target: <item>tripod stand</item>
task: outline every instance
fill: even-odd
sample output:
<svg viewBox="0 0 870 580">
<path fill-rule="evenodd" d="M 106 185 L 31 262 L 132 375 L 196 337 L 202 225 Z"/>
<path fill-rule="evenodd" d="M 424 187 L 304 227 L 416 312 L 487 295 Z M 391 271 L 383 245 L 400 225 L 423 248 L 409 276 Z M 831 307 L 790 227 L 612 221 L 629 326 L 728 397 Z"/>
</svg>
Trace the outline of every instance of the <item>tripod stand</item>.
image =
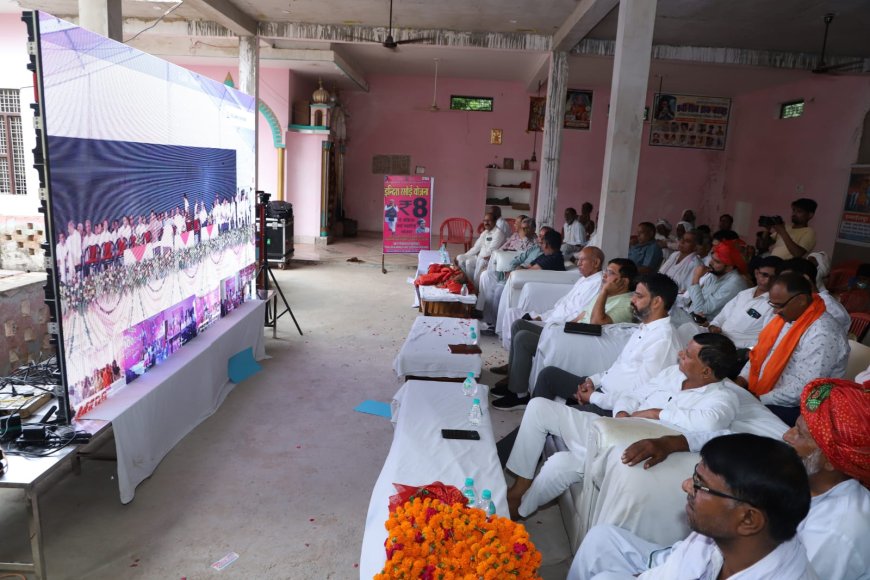
<svg viewBox="0 0 870 580">
<path fill-rule="evenodd" d="M 277 324 L 280 317 L 286 314 L 290 315 L 300 335 L 303 333 L 281 288 L 268 262 L 267 254 L 266 227 L 266 219 L 265 210 L 271 194 L 260 191 L 256 191 L 259 198 L 257 205 L 258 227 L 257 247 L 258 251 L 258 269 L 256 277 L 258 294 L 266 301 L 265 326 L 273 329 L 273 338 L 277 336 Z M 279 295 L 284 306 L 283 310 L 279 313 L 277 299 Z M 274 285 L 276 293 L 270 297 L 270 279 Z"/>
</svg>

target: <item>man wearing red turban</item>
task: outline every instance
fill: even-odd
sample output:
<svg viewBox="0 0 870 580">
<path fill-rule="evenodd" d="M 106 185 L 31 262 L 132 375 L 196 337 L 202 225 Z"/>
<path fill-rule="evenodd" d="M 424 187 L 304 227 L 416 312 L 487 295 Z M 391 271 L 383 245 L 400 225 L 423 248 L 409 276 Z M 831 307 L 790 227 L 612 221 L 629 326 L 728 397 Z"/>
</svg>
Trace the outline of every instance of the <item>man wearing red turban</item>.
<svg viewBox="0 0 870 580">
<path fill-rule="evenodd" d="M 702 264 L 696 267 L 692 275 L 691 283 L 686 290 L 677 301 L 677 306 L 671 310 L 672 322 L 676 327 L 694 320 L 700 325 L 715 318 L 727 303 L 748 286 L 743 275 L 746 269 L 746 265 L 737 247 L 738 240 L 723 240 L 713 248 L 709 267 Z"/>
</svg>

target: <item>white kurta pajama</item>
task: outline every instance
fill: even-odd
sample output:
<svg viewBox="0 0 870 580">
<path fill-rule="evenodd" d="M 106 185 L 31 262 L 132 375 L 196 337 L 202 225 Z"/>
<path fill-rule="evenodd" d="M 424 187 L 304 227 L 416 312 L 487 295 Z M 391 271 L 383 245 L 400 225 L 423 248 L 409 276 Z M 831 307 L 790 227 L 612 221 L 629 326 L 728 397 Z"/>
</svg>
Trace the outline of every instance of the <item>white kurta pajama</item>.
<svg viewBox="0 0 870 580">
<path fill-rule="evenodd" d="M 601 289 L 603 274 L 599 271 L 578 280 L 567 294 L 557 301 L 552 309 L 544 313 L 529 313 L 533 317 L 540 316 L 543 323 L 563 323 L 577 318 L 587 304 L 597 296 Z M 522 308 L 509 308 L 503 318 L 499 318 L 497 331 L 501 337 L 503 346 L 510 351 L 511 335 L 511 328 L 514 322 L 525 314 Z"/>
<path fill-rule="evenodd" d="M 659 272 L 670 277 L 678 286 L 680 293 L 684 292 L 691 284 L 694 271 L 697 266 L 702 265 L 702 262 L 695 252 L 688 254 L 679 262 L 680 252 L 673 252 L 666 260 L 659 269 Z"/>
<path fill-rule="evenodd" d="M 481 259 L 485 259 L 489 257 L 493 251 L 498 249 L 505 242 L 505 234 L 499 229 L 494 227 L 492 230 L 484 230 L 479 236 L 472 247 L 468 252 L 461 254 L 456 257 L 459 266 L 469 279 L 472 279 L 477 286 L 479 278 L 479 273 L 477 270 L 477 262 Z M 474 278 L 477 273 L 478 278 Z"/>
<path fill-rule="evenodd" d="M 596 414 L 580 411 L 559 403 L 542 398 L 532 398 L 526 410 L 507 467 L 520 476 L 534 481 L 523 497 L 519 510 L 520 515 L 526 517 L 540 506 L 555 498 L 571 485 L 582 480 L 586 464 L 587 438 L 591 422 L 599 418 Z M 661 408 L 661 422 L 679 431 L 711 431 L 728 427 L 736 415 L 738 404 L 737 397 L 719 381 L 694 389 L 682 390 L 682 383 L 686 378 L 675 364 L 661 372 L 652 380 L 630 395 L 625 394 L 616 402 L 622 410 L 633 411 L 655 408 Z M 536 478 L 534 473 L 548 433 L 562 438 L 569 451 L 556 453 L 547 460 Z"/>
</svg>

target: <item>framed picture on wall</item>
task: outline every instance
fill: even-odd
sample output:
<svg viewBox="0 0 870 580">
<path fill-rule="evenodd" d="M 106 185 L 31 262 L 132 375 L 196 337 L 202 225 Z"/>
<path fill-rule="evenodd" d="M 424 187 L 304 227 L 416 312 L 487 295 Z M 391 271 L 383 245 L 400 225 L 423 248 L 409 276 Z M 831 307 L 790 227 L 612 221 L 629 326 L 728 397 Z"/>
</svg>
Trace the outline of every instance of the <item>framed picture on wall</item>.
<svg viewBox="0 0 870 580">
<path fill-rule="evenodd" d="M 586 90 L 568 90 L 567 92 L 565 112 L 564 117 L 564 128 L 585 130 L 589 130 L 592 110 L 592 106 L 593 92 Z"/>
<path fill-rule="evenodd" d="M 713 97 L 667 94 L 659 93 L 654 96 L 649 141 L 649 145 L 655 146 L 725 150 L 731 104 L 731 99 Z"/>
<path fill-rule="evenodd" d="M 546 97 L 530 97 L 530 103 L 528 124 L 527 131 L 543 131 L 546 102 Z"/>
</svg>

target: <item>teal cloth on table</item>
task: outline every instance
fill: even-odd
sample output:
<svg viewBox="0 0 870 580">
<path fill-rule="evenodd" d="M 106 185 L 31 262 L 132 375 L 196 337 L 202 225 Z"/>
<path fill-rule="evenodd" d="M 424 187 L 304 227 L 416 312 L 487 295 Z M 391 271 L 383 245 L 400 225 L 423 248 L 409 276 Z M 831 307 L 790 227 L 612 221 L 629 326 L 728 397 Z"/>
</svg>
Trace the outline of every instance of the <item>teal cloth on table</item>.
<svg viewBox="0 0 870 580">
<path fill-rule="evenodd" d="M 241 382 L 260 371 L 263 368 L 255 361 L 253 353 L 253 348 L 248 348 L 231 357 L 228 362 L 228 374 L 231 381 L 237 384 Z"/>
<path fill-rule="evenodd" d="M 390 420 L 391 416 L 391 408 L 390 404 L 378 401 L 366 400 L 354 408 L 355 411 L 368 414 L 384 417 Z"/>
</svg>

